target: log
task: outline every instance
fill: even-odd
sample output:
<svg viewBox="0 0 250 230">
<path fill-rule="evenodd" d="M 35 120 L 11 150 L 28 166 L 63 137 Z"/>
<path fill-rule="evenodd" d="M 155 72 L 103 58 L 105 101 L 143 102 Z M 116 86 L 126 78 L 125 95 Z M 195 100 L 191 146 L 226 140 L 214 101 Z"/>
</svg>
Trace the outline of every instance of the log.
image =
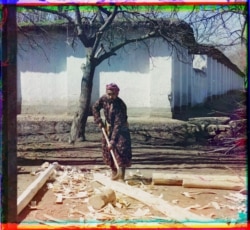
<svg viewBox="0 0 250 230">
<path fill-rule="evenodd" d="M 18 197 L 17 202 L 17 214 L 19 214 L 28 204 L 31 200 L 36 194 L 39 190 L 45 183 L 49 178 L 54 171 L 54 166 L 52 163 L 46 170 L 41 173 L 35 181 L 31 183 L 25 191 Z"/>
<path fill-rule="evenodd" d="M 114 191 L 111 189 L 107 189 L 98 194 L 97 194 L 93 196 L 89 199 L 89 204 L 95 209 L 100 209 L 107 205 L 108 203 L 115 204 L 116 200 L 116 196 Z"/>
<path fill-rule="evenodd" d="M 157 185 L 171 185 L 182 186 L 183 180 L 183 178 L 177 175 L 171 175 L 160 173 L 153 173 L 152 176 L 152 184 Z"/>
<path fill-rule="evenodd" d="M 181 186 L 183 185 L 183 181 L 184 179 L 191 180 L 200 180 L 205 182 L 208 181 L 219 181 L 220 183 L 225 181 L 229 182 L 245 184 L 246 178 L 238 176 L 218 175 L 203 175 L 183 174 L 173 174 L 157 173 L 153 173 L 152 176 L 152 183 L 155 185 L 172 185 Z"/>
<path fill-rule="evenodd" d="M 168 202 L 162 199 L 144 191 L 138 188 L 133 187 L 121 182 L 115 181 L 113 181 L 109 178 L 101 174 L 95 173 L 94 176 L 94 180 L 95 180 L 104 185 L 116 191 L 131 197 L 141 202 L 171 218 L 174 220 L 186 225 L 193 225 L 192 221 L 207 222 L 205 223 L 212 222 L 212 219 L 195 214 L 178 206 L 169 204 Z"/>
<path fill-rule="evenodd" d="M 223 181 L 214 180 L 206 181 L 198 179 L 184 179 L 183 182 L 183 187 L 186 188 L 198 188 L 209 189 L 213 189 L 230 190 L 239 191 L 244 188 L 245 188 L 244 184 L 240 183 L 225 181 L 221 182 Z"/>
</svg>

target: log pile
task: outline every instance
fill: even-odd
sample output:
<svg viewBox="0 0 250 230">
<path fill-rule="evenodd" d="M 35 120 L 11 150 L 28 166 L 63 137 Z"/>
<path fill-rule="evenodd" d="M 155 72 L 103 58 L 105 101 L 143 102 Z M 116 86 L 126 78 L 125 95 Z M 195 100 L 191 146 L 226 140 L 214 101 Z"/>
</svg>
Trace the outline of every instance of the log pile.
<svg viewBox="0 0 250 230">
<path fill-rule="evenodd" d="M 247 127 L 246 106 L 242 105 L 236 110 L 235 110 L 233 114 L 226 114 L 229 116 L 221 117 L 198 117 L 189 119 L 188 123 L 197 126 L 196 139 L 199 140 L 207 140 L 208 144 L 214 146 L 220 147 L 210 152 L 216 153 L 215 152 L 226 154 L 233 154 L 244 155 L 246 154 L 247 134 Z"/>
<path fill-rule="evenodd" d="M 225 148 L 224 153 L 225 154 L 233 154 L 244 155 L 246 154 L 247 136 L 247 127 L 246 108 L 247 107 L 243 106 L 239 108 L 230 116 L 230 121 L 223 127 L 226 129 L 219 129 L 215 131 L 215 135 L 210 139 L 210 143 L 214 144 L 218 146 L 223 147 Z"/>
</svg>

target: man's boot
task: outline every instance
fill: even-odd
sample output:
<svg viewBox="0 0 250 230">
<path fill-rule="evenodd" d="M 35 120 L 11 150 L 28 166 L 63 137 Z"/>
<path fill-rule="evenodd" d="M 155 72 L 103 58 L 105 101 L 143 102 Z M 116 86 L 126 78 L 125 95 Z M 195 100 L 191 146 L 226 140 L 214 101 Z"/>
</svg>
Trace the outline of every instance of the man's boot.
<svg viewBox="0 0 250 230">
<path fill-rule="evenodd" d="M 120 172 L 117 172 L 117 169 L 111 169 L 111 174 L 112 172 L 111 178 L 112 180 L 116 180 L 119 179 L 120 175 Z"/>
<path fill-rule="evenodd" d="M 119 179 L 120 181 L 124 181 L 125 177 L 125 169 L 127 168 L 123 167 L 122 166 Z"/>
</svg>

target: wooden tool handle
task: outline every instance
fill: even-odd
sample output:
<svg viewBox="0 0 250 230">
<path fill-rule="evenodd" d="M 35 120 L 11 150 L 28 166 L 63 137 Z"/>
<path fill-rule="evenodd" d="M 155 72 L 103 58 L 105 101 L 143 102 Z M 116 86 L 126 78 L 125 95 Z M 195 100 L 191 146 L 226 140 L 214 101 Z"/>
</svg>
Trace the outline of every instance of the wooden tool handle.
<svg viewBox="0 0 250 230">
<path fill-rule="evenodd" d="M 119 167 L 116 159 L 114 153 L 112 149 L 111 148 L 110 152 L 114 161 L 115 165 L 117 169 L 117 171 L 119 171 Z M 105 127 L 102 127 L 102 131 L 105 137 L 106 141 L 109 146 L 110 143 L 108 137 L 104 128 Z"/>
</svg>

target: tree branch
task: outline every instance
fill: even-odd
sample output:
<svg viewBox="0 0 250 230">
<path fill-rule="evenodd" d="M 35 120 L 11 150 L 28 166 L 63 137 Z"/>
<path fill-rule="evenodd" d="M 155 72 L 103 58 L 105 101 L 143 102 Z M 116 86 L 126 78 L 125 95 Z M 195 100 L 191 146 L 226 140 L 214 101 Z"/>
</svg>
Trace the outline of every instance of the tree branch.
<svg viewBox="0 0 250 230">
<path fill-rule="evenodd" d="M 86 48 L 94 47 L 93 46 L 93 45 L 96 39 L 96 35 L 92 36 L 87 36 L 86 27 L 84 30 L 83 23 L 81 17 L 79 6 L 76 6 L 76 11 L 75 9 L 76 17 L 76 24 L 78 32 L 78 37 Z M 93 26 L 91 25 L 90 25 L 88 26 Z"/>
<path fill-rule="evenodd" d="M 98 6 L 99 10 L 104 13 L 109 17 L 111 14 L 111 12 L 101 6 Z"/>
<path fill-rule="evenodd" d="M 48 13 L 55 14 L 66 19 L 70 24 L 74 24 L 74 20 L 69 16 L 65 13 L 54 10 L 47 8 L 39 6 L 30 6 L 26 8 L 31 9 L 33 9 L 39 11 L 47 12 Z"/>
<path fill-rule="evenodd" d="M 118 8 L 118 6 L 115 6 L 113 11 L 108 18 L 105 23 L 105 24 L 100 27 L 99 32 L 102 32 L 106 30 L 112 23 L 114 19 L 117 14 Z"/>
<path fill-rule="evenodd" d="M 131 39 L 127 39 L 123 42 L 122 42 L 116 46 L 110 49 L 111 50 L 103 54 L 98 58 L 96 60 L 97 65 L 98 65 L 104 60 L 114 55 L 116 55 L 115 52 L 126 45 L 131 43 L 145 40 L 150 38 L 157 37 L 158 31 L 153 31 L 149 33 L 138 38 Z"/>
<path fill-rule="evenodd" d="M 113 11 L 110 15 L 106 21 L 100 28 L 96 34 L 95 40 L 92 51 L 92 55 L 91 58 L 94 58 L 95 54 L 100 43 L 100 41 L 102 37 L 104 31 L 108 29 L 107 28 L 111 25 L 114 20 L 115 17 L 117 13 L 118 6 L 115 6 L 114 10 Z"/>
</svg>

